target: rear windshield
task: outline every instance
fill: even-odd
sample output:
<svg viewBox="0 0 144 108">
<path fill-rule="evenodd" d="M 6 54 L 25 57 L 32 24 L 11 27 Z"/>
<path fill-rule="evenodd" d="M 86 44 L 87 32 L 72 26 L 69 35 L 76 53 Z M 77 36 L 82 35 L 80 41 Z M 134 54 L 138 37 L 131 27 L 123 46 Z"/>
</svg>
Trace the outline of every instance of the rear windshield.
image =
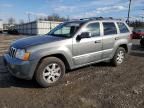
<svg viewBox="0 0 144 108">
<path fill-rule="evenodd" d="M 125 24 L 121 22 L 117 22 L 120 32 L 121 33 L 128 33 L 129 31 L 129 30 Z"/>
</svg>

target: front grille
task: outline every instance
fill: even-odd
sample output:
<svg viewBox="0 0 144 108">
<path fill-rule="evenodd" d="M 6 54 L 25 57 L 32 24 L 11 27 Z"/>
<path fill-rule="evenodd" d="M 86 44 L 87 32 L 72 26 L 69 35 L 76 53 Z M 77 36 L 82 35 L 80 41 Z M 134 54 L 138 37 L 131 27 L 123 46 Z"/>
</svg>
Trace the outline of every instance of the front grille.
<svg viewBox="0 0 144 108">
<path fill-rule="evenodd" d="M 9 52 L 10 57 L 15 57 L 16 53 L 17 49 L 16 51 L 16 48 L 12 47 L 10 47 Z"/>
</svg>

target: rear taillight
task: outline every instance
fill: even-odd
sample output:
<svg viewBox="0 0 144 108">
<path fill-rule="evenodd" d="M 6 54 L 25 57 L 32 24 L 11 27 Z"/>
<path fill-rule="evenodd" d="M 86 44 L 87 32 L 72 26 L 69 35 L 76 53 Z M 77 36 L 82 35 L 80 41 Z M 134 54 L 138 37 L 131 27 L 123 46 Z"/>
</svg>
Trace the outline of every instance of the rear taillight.
<svg viewBox="0 0 144 108">
<path fill-rule="evenodd" d="M 133 34 L 130 34 L 128 37 L 129 40 L 131 41 L 133 38 Z"/>
</svg>

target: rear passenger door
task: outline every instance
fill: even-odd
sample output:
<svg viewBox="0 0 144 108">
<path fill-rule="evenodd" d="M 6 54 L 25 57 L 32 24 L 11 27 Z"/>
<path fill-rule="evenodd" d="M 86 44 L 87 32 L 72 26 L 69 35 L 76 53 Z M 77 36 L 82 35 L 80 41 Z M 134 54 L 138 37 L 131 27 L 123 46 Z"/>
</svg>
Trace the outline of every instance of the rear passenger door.
<svg viewBox="0 0 144 108">
<path fill-rule="evenodd" d="M 102 22 L 103 28 L 103 43 L 102 47 L 103 51 L 102 58 L 105 59 L 110 58 L 114 47 L 115 42 L 117 39 L 117 35 L 118 31 L 116 25 L 116 23 L 114 22 Z"/>
</svg>

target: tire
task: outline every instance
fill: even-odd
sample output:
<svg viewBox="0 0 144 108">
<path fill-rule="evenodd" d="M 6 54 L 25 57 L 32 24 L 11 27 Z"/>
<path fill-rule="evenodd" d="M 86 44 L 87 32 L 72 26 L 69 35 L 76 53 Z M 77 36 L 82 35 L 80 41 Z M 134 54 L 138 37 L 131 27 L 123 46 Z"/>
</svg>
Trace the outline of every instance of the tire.
<svg viewBox="0 0 144 108">
<path fill-rule="evenodd" d="M 143 37 L 140 41 L 140 44 L 143 48 L 144 46 L 144 39 Z"/>
<path fill-rule="evenodd" d="M 35 78 L 38 83 L 40 86 L 45 88 L 48 87 L 56 85 L 60 82 L 65 74 L 65 66 L 63 62 L 63 60 L 62 62 L 59 58 L 53 57 L 49 57 L 44 59 L 43 59 L 39 66 L 38 67 L 35 74 Z"/>
<path fill-rule="evenodd" d="M 113 66 L 118 66 L 118 65 L 121 65 L 124 61 L 126 55 L 126 50 L 123 47 L 120 47 L 116 50 L 116 52 L 113 58 L 111 59 L 111 63 Z M 120 58 L 121 57 L 121 58 Z M 118 58 L 119 58 L 119 59 Z M 120 60 L 121 59 L 121 60 Z"/>
</svg>

